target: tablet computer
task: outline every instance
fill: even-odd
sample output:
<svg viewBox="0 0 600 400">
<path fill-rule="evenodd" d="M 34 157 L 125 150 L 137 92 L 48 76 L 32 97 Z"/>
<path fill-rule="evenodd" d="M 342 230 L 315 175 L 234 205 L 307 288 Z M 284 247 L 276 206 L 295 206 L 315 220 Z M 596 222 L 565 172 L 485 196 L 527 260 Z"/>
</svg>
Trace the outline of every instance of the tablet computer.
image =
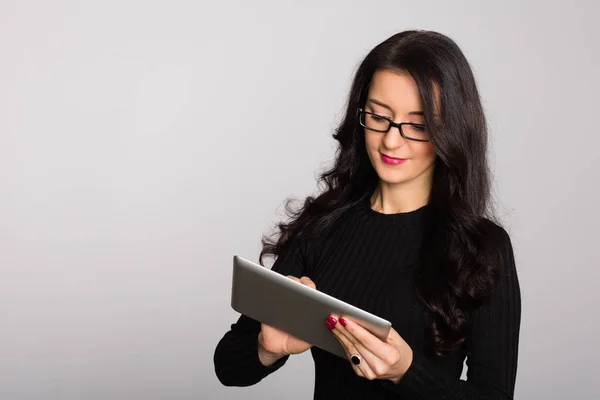
<svg viewBox="0 0 600 400">
<path fill-rule="evenodd" d="M 382 341 L 386 341 L 391 325 L 389 321 L 324 293 L 306 286 L 270 269 L 236 255 L 233 260 L 233 272 L 231 305 L 234 310 L 249 317 L 288 333 L 313 345 L 343 358 L 347 358 L 344 348 L 324 324 L 328 317 L 333 314 L 350 319 L 365 328 Z"/>
</svg>

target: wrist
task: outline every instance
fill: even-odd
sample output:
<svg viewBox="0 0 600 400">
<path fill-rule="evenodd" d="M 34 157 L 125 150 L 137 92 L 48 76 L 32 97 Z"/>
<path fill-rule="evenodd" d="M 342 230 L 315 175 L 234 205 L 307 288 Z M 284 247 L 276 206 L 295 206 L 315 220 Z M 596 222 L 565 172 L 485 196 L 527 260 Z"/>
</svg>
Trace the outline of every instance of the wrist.
<svg viewBox="0 0 600 400">
<path fill-rule="evenodd" d="M 403 360 L 402 364 L 400 368 L 400 374 L 388 379 L 392 382 L 397 385 L 404 376 L 409 369 L 412 364 L 413 360 L 413 352 L 411 348 L 407 345 L 402 358 Z"/>
<path fill-rule="evenodd" d="M 280 354 L 271 352 L 265 349 L 262 340 L 262 332 L 260 332 L 258 336 L 258 356 L 260 361 L 264 366 L 268 367 L 276 363 L 280 359 L 286 355 L 284 354 Z"/>
</svg>

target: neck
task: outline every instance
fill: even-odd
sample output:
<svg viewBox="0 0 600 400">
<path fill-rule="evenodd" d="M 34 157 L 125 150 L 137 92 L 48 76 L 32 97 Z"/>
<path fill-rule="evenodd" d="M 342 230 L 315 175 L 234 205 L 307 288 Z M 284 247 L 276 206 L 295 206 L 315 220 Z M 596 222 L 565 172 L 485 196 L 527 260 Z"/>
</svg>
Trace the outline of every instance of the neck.
<svg viewBox="0 0 600 400">
<path fill-rule="evenodd" d="M 431 189 L 431 182 L 417 184 L 416 182 L 412 184 L 391 184 L 380 181 L 376 189 L 371 198 L 371 203 L 372 209 L 381 213 L 386 214 L 404 213 L 416 210 L 426 205 L 429 201 L 429 197 Z"/>
</svg>

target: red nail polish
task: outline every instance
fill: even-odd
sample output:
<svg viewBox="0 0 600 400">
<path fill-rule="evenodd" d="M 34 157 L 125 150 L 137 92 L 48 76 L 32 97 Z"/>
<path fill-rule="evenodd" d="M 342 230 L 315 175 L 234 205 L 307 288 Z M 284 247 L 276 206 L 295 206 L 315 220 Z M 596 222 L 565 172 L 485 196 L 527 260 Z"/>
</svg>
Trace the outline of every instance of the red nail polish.
<svg viewBox="0 0 600 400">
<path fill-rule="evenodd" d="M 332 316 L 330 316 L 328 317 L 328 321 L 332 326 L 336 327 L 334 326 L 336 325 L 338 321 Z"/>
<path fill-rule="evenodd" d="M 334 326 L 332 325 L 327 321 L 326 320 L 325 324 L 327 328 L 331 331 L 334 329 Z"/>
<path fill-rule="evenodd" d="M 344 318 L 340 318 L 339 321 L 340 322 L 342 326 L 346 327 L 347 326 L 347 322 Z"/>
</svg>

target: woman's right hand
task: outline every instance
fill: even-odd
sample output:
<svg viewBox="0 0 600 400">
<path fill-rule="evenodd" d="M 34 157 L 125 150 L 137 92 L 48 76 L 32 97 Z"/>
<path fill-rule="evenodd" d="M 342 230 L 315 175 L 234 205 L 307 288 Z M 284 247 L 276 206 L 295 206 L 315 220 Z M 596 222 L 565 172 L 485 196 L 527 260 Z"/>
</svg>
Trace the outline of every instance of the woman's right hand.
<svg viewBox="0 0 600 400">
<path fill-rule="evenodd" d="M 261 331 L 258 336 L 259 352 L 259 358 L 263 365 L 268 366 L 272 365 L 278 360 L 286 355 L 299 354 L 304 352 L 311 348 L 312 344 L 297 338 L 287 333 L 265 324 L 261 324 Z M 305 276 L 298 278 L 291 276 L 287 277 L 314 289 L 316 289 L 315 283 L 309 278 Z"/>
</svg>

